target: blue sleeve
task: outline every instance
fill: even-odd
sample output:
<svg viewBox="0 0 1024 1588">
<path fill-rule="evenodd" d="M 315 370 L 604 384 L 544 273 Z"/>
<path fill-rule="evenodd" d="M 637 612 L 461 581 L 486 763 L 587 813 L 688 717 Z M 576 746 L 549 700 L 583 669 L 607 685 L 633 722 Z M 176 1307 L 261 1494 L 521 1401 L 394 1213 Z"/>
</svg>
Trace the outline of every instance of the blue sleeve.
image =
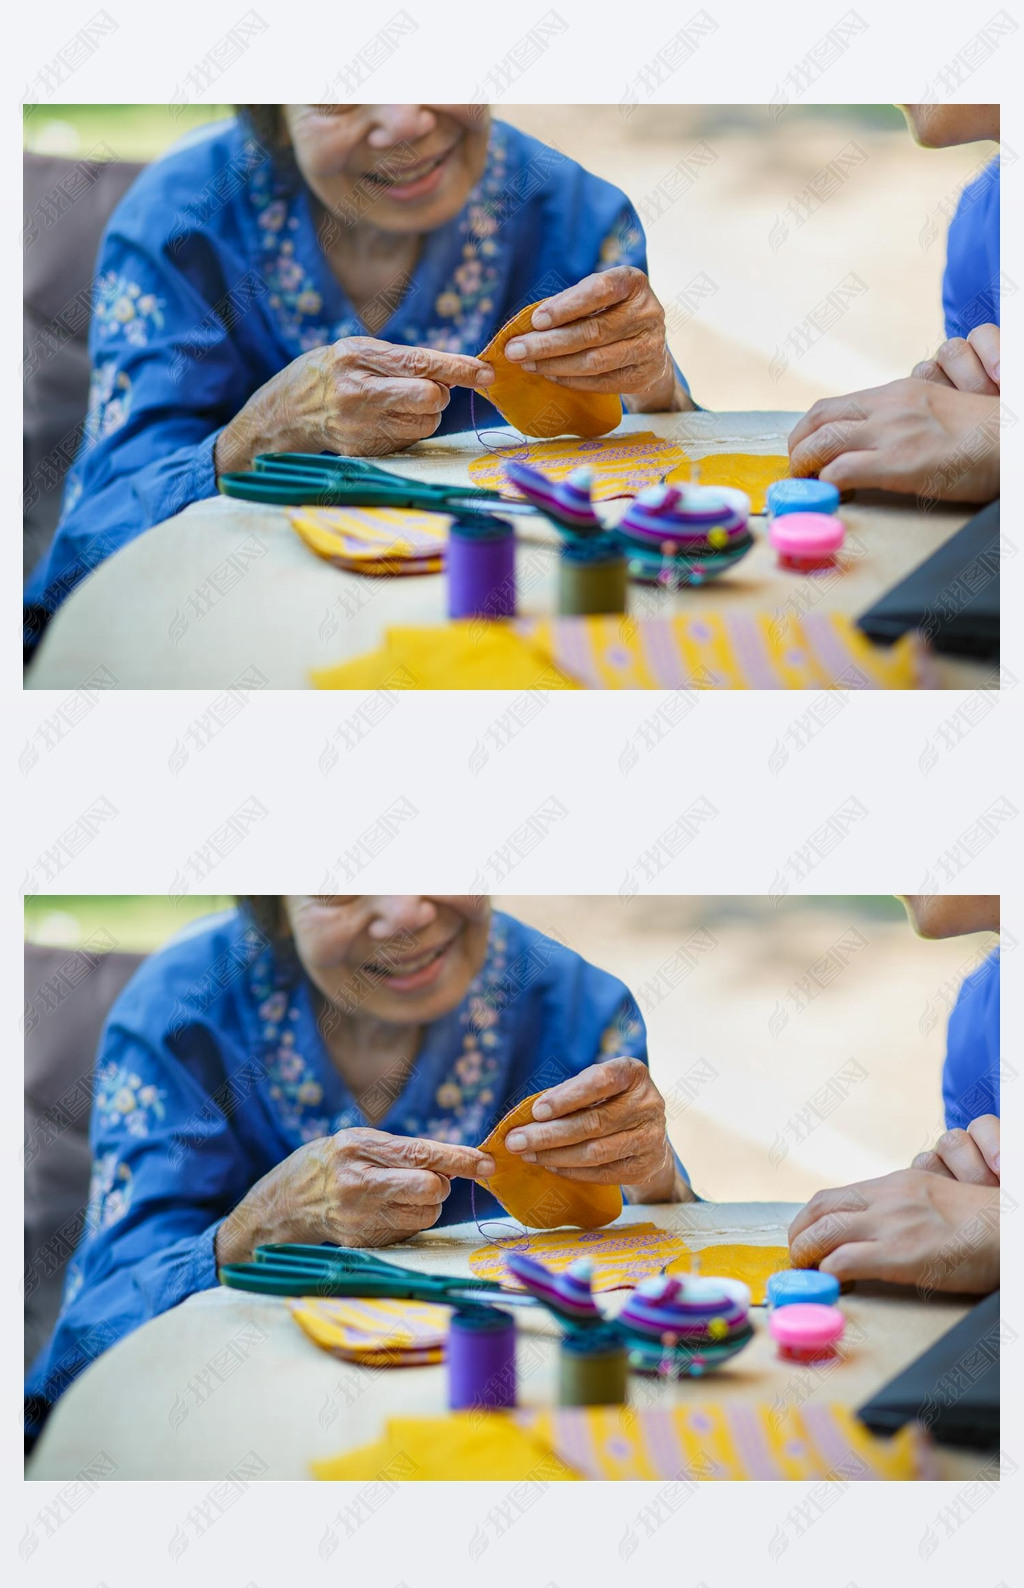
<svg viewBox="0 0 1024 1588">
<path fill-rule="evenodd" d="M 233 330 L 260 294 L 261 284 L 253 271 L 235 281 L 226 280 L 219 261 L 204 260 L 206 292 L 200 291 L 175 254 L 173 242 L 151 253 L 140 240 L 118 233 L 116 213 L 102 247 L 94 288 L 90 333 L 91 379 L 88 414 L 82 444 L 66 480 L 62 513 L 50 552 L 31 575 L 25 603 L 50 615 L 80 580 L 116 550 L 145 530 L 215 492 L 213 450 L 218 434 L 250 397 L 254 380 Z M 191 276 L 204 277 L 190 257 Z"/>
<path fill-rule="evenodd" d="M 1000 164 L 998 156 L 963 191 L 947 234 L 947 255 L 942 288 L 945 336 L 965 338 L 980 324 L 1000 324 Z"/>
<path fill-rule="evenodd" d="M 30 1370 L 26 1393 L 38 1419 L 89 1361 L 148 1320 L 217 1283 L 213 1241 L 218 1225 L 251 1186 L 245 1155 L 232 1130 L 229 1114 L 166 1045 L 152 1046 L 136 1033 L 110 1025 L 102 1040 L 96 1072 L 90 1130 L 93 1170 L 84 1233 L 68 1268 L 61 1311 L 52 1339 Z"/>
<path fill-rule="evenodd" d="M 1000 1001 L 999 956 L 997 951 L 965 979 L 950 1017 L 947 1034 L 947 1050 L 942 1080 L 946 1129 L 966 1129 L 973 1119 L 985 1114 L 1000 1115 Z"/>
</svg>

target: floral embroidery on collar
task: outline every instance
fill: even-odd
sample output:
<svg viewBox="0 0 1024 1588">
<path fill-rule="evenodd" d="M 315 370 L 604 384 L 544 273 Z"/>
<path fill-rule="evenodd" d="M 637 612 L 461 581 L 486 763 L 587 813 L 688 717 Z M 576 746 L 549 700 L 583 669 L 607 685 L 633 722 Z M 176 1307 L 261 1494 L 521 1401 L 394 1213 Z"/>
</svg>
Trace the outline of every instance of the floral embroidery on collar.
<svg viewBox="0 0 1024 1588">
<path fill-rule="evenodd" d="M 500 280 L 498 231 L 508 209 L 508 143 L 503 129 L 494 128 L 491 135 L 485 172 L 455 222 L 462 258 L 425 312 L 425 322 L 403 328 L 409 341 L 451 352 L 475 353 L 489 338 L 493 327 L 496 291 Z M 330 323 L 323 318 L 324 304 L 315 273 L 296 251 L 302 190 L 283 182 L 271 162 L 263 162 L 249 175 L 248 198 L 255 213 L 261 241 L 259 268 L 270 289 L 267 300 L 285 339 L 303 351 L 367 332 L 355 313 Z"/>
<path fill-rule="evenodd" d="M 501 1009 L 505 1003 L 508 943 L 505 925 L 492 920 L 486 961 L 458 1010 L 459 1044 L 448 1069 L 435 1088 L 428 1117 L 409 1112 L 400 1123 L 409 1135 L 426 1135 L 444 1141 L 474 1144 L 486 1134 L 486 1125 L 496 1111 L 502 1062 Z M 366 1124 L 361 1111 L 353 1104 L 332 1116 L 324 1108 L 324 1089 L 318 1077 L 321 1055 L 306 1057 L 295 1044 L 300 1018 L 298 996 L 300 985 L 294 974 L 277 965 L 271 950 L 252 963 L 249 986 L 257 1005 L 267 1077 L 267 1091 L 282 1126 L 289 1135 L 303 1142 Z"/>
</svg>

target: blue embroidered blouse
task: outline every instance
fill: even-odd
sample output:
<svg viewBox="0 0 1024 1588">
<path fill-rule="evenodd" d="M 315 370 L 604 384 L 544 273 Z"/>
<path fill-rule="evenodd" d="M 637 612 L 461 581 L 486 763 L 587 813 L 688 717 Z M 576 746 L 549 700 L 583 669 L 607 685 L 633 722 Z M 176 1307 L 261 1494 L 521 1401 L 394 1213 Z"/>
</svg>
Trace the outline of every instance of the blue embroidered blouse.
<svg viewBox="0 0 1024 1588">
<path fill-rule="evenodd" d="M 61 519 L 50 551 L 32 573 L 26 591 L 26 642 L 30 647 L 73 586 L 117 548 L 215 490 L 213 447 L 220 432 L 260 386 L 306 350 L 367 332 L 328 265 L 320 246 L 308 194 L 296 171 L 272 160 L 236 119 L 188 136 L 142 174 L 115 211 L 100 248 L 90 332 L 92 379 L 86 433 L 65 485 Z M 458 217 L 426 237 L 412 280 L 384 326 L 372 334 L 385 341 L 475 355 L 517 309 L 617 262 L 647 268 L 643 227 L 623 193 L 565 156 L 507 124 L 493 123 L 485 172 Z M 470 428 L 469 391 L 455 388 L 442 418 L 441 433 Z M 490 403 L 476 397 L 477 423 L 503 424 Z"/>
<path fill-rule="evenodd" d="M 30 1431 L 39 1427 L 49 1407 L 90 1360 L 150 1318 L 217 1283 L 213 1240 L 219 1224 L 259 1179 L 306 1141 L 368 1122 L 328 1056 L 317 1024 L 310 984 L 295 959 L 277 954 L 244 912 L 228 912 L 189 929 L 144 964 L 114 1005 L 97 1056 L 90 1130 L 94 1169 L 85 1232 L 68 1268 L 60 1316 L 51 1340 L 30 1371 L 26 1388 Z M 413 1073 L 375 1128 L 476 1146 L 515 1101 L 619 1053 L 647 1059 L 644 1020 L 626 986 L 563 945 L 505 914 L 493 915 L 485 964 L 458 1008 L 425 1029 Z M 470 1182 L 456 1179 L 439 1223 L 470 1219 Z M 478 1187 L 475 1206 L 480 1217 L 499 1211 L 493 1196 Z"/>
</svg>

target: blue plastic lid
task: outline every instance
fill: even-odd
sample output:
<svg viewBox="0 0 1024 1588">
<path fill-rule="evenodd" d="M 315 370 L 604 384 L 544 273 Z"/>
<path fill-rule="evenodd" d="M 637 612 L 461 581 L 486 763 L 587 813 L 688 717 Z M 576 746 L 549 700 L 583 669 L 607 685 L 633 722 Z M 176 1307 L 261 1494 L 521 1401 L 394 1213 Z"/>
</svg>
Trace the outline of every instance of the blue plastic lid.
<svg viewBox="0 0 1024 1588">
<path fill-rule="evenodd" d="M 786 479 L 772 483 L 766 491 L 766 505 L 769 515 L 778 516 L 793 512 L 818 512 L 834 514 L 839 507 L 840 493 L 834 485 L 814 479 Z"/>
<path fill-rule="evenodd" d="M 790 1304 L 812 1303 L 832 1306 L 837 1302 L 840 1292 L 839 1282 L 834 1276 L 814 1270 L 785 1270 L 774 1274 L 768 1279 L 766 1293 L 769 1306 L 781 1307 Z"/>
</svg>

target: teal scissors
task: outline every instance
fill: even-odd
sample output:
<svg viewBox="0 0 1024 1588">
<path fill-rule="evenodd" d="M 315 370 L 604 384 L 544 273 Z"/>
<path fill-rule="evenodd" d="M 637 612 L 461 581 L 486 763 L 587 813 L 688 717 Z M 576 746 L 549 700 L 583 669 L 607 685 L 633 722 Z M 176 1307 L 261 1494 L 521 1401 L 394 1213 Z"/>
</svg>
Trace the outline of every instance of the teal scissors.
<svg viewBox="0 0 1024 1588">
<path fill-rule="evenodd" d="M 272 505 L 371 506 L 424 510 L 450 514 L 464 514 L 467 510 L 511 512 L 535 511 L 529 504 L 508 502 L 496 491 L 476 487 L 424 482 L 382 469 L 361 458 L 293 453 L 273 453 L 256 456 L 251 471 L 222 474 L 217 484 L 220 492 L 230 497 Z"/>
<path fill-rule="evenodd" d="M 431 1302 L 457 1307 L 471 1303 L 496 1302 L 503 1305 L 539 1305 L 532 1297 L 504 1290 L 497 1281 L 424 1274 L 384 1260 L 365 1250 L 285 1243 L 257 1246 L 253 1262 L 221 1266 L 219 1276 L 225 1286 L 269 1295 L 296 1296 L 383 1298 Z"/>
</svg>

